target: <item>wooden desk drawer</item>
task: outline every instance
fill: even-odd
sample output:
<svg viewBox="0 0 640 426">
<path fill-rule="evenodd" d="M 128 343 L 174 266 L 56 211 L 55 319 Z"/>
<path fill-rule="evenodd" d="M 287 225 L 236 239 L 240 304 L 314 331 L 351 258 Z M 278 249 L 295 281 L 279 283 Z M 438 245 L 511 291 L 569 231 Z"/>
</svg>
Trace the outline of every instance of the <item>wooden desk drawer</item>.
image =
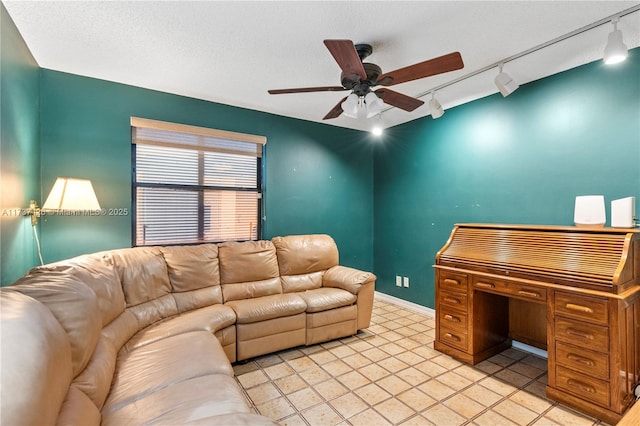
<svg viewBox="0 0 640 426">
<path fill-rule="evenodd" d="M 600 353 L 570 345 L 562 342 L 556 342 L 556 362 L 561 365 L 568 367 L 599 379 L 608 380 L 609 376 L 609 363 L 608 354 Z"/>
<path fill-rule="evenodd" d="M 457 333 L 467 334 L 467 315 L 462 313 L 457 312 L 453 310 L 444 309 L 440 308 L 438 313 L 440 322 L 440 325 L 449 328 L 456 330 Z"/>
<path fill-rule="evenodd" d="M 466 333 L 459 330 L 455 328 L 446 326 L 441 323 L 439 330 L 440 331 L 439 336 L 440 342 L 448 345 L 462 350 L 467 352 L 468 341 L 468 337 Z"/>
<path fill-rule="evenodd" d="M 609 406 L 609 387 L 607 382 L 590 377 L 560 366 L 556 366 L 556 380 L 557 388 L 564 390 L 578 397 L 605 407 Z"/>
<path fill-rule="evenodd" d="M 559 340 L 583 347 L 587 347 L 594 350 L 605 352 L 609 352 L 609 338 L 608 327 L 600 326 L 560 317 L 556 317 L 555 322 L 555 338 Z"/>
<path fill-rule="evenodd" d="M 554 302 L 555 314 L 579 319 L 590 322 L 608 325 L 608 304 L 606 299 L 585 296 L 561 292 L 556 292 Z"/>
<path fill-rule="evenodd" d="M 441 289 L 438 293 L 438 301 L 441 306 L 446 306 L 454 308 L 462 311 L 467 313 L 467 306 L 468 297 L 467 293 L 463 293 L 452 291 L 445 290 Z"/>
<path fill-rule="evenodd" d="M 464 274 L 458 274 L 446 271 L 439 271 L 439 280 L 438 284 L 441 289 L 445 289 L 457 291 L 462 292 L 468 292 L 467 280 L 467 276 Z"/>
<path fill-rule="evenodd" d="M 498 280 L 482 277 L 473 277 L 472 281 L 472 285 L 474 289 L 489 291 L 495 293 L 530 301 L 535 301 L 543 304 L 547 299 L 547 292 L 545 288 L 541 288 L 508 281 Z"/>
</svg>

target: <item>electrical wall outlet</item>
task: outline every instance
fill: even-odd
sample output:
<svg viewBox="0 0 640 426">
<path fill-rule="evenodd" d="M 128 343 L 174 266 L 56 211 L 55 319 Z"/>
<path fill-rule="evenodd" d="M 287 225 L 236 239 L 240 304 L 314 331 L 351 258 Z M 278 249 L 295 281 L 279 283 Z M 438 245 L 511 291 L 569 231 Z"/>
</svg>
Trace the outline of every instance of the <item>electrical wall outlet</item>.
<svg viewBox="0 0 640 426">
<path fill-rule="evenodd" d="M 398 287 L 402 287 L 402 277 L 400 276 L 396 276 L 396 286 Z"/>
<path fill-rule="evenodd" d="M 403 280 L 403 284 L 405 288 L 408 288 L 409 286 L 409 279 L 408 277 L 404 277 Z"/>
</svg>

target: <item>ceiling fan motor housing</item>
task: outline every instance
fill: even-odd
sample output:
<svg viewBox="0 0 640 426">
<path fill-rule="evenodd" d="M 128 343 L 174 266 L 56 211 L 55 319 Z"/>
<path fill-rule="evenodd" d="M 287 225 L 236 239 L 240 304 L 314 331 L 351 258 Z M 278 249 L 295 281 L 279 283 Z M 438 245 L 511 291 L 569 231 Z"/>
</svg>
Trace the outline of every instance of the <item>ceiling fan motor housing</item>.
<svg viewBox="0 0 640 426">
<path fill-rule="evenodd" d="M 363 82 L 358 75 L 346 75 L 345 73 L 341 73 L 341 84 L 346 89 L 353 90 L 356 95 L 363 96 L 369 92 L 371 87 L 377 85 L 377 79 L 382 72 L 381 68 L 377 65 L 372 63 L 362 63 L 367 77 Z"/>
<path fill-rule="evenodd" d="M 367 57 L 371 55 L 373 51 L 373 47 L 369 44 L 363 43 L 359 43 L 354 45 L 355 48 L 361 61 L 362 61 Z"/>
</svg>

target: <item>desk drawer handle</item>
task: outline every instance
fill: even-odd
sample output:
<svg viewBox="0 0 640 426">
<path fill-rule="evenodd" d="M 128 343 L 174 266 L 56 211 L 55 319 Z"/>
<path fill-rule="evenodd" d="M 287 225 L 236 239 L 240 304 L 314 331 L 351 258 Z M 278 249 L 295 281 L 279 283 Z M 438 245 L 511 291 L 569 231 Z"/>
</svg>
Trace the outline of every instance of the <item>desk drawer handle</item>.
<svg viewBox="0 0 640 426">
<path fill-rule="evenodd" d="M 518 294 L 521 295 L 529 297 L 533 297 L 538 298 L 542 296 L 538 293 L 533 291 L 521 290 L 520 290 L 519 289 Z"/>
<path fill-rule="evenodd" d="M 461 302 L 460 300 L 452 297 L 447 296 L 446 298 L 445 296 L 443 300 L 449 303 L 456 304 L 460 304 Z"/>
<path fill-rule="evenodd" d="M 476 285 L 477 287 L 488 288 L 495 288 L 495 284 L 491 283 L 483 282 L 477 282 Z"/>
<path fill-rule="evenodd" d="M 458 286 L 460 286 L 460 281 L 454 279 L 446 278 L 443 283 L 447 285 Z"/>
<path fill-rule="evenodd" d="M 587 340 L 592 340 L 594 339 L 594 335 L 589 333 L 580 331 L 572 328 L 566 328 L 566 333 L 575 337 L 579 337 L 584 339 Z"/>
<path fill-rule="evenodd" d="M 568 303 L 564 306 L 569 310 L 570 310 L 578 312 L 591 314 L 595 312 L 590 308 L 585 306 L 569 303 Z"/>
<path fill-rule="evenodd" d="M 572 353 L 569 353 L 567 356 L 568 359 L 572 361 L 586 365 L 587 366 L 592 367 L 596 364 L 591 360 Z"/>
<path fill-rule="evenodd" d="M 571 386 L 576 387 L 581 390 L 588 393 L 594 394 L 596 393 L 595 388 L 586 384 L 585 384 L 573 379 L 568 379 L 567 384 Z"/>
<path fill-rule="evenodd" d="M 444 317 L 444 319 L 454 322 L 460 323 L 460 319 L 449 314 L 445 314 Z"/>
<path fill-rule="evenodd" d="M 460 338 L 457 336 L 450 333 L 446 333 L 445 336 L 447 338 L 451 340 L 453 340 L 457 342 L 460 342 Z"/>
</svg>

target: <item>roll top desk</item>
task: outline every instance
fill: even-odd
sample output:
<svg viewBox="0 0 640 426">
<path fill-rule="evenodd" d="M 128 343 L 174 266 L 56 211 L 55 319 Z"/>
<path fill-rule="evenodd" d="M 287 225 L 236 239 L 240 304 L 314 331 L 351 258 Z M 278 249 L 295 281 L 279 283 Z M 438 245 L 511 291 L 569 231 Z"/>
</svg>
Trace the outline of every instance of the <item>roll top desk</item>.
<svg viewBox="0 0 640 426">
<path fill-rule="evenodd" d="M 614 425 L 634 400 L 634 389 L 640 381 L 640 232 L 631 229 L 512 225 L 458 224 L 454 228 L 446 245 L 436 254 L 436 334 L 434 348 L 464 362 L 475 364 L 511 346 L 512 339 L 548 350 L 548 375 L 547 396 Z"/>
</svg>

